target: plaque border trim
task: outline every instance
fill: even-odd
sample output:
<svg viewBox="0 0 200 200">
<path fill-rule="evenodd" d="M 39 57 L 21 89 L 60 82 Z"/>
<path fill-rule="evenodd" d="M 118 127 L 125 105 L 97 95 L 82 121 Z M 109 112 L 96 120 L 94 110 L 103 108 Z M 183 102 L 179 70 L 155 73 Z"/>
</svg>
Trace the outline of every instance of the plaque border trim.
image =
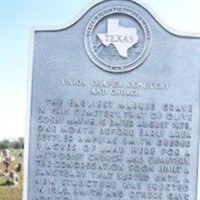
<svg viewBox="0 0 200 200">
<path fill-rule="evenodd" d="M 31 113 L 32 105 L 31 107 L 32 91 L 32 85 L 33 81 L 32 77 L 33 73 L 33 67 L 34 49 L 34 45 L 35 31 L 31 31 L 30 33 L 29 46 L 29 55 L 28 66 L 27 85 L 26 110 L 26 124 L 25 126 L 26 130 L 25 134 L 25 138 L 24 143 L 25 141 L 24 150 L 24 159 L 23 157 L 24 165 L 23 186 L 22 200 L 28 200 L 28 183 L 29 161 L 30 155 L 29 157 L 30 137 L 30 133 L 31 121 L 30 123 L 31 117 Z"/>
<path fill-rule="evenodd" d="M 107 1 L 114 1 L 112 0 L 99 0 L 95 1 L 92 1 L 88 3 L 85 8 L 84 8 L 77 14 L 73 18 L 73 19 L 61 25 L 51 26 L 32 26 L 30 30 L 29 43 L 28 69 L 27 81 L 26 114 L 25 137 L 24 156 L 23 161 L 24 159 L 24 166 L 23 187 L 22 200 L 28 200 L 28 175 L 29 169 L 28 171 L 29 162 L 30 156 L 29 158 L 30 131 L 30 125 L 31 113 L 32 85 L 33 80 L 32 79 L 33 69 L 34 47 L 34 40 L 36 32 L 51 31 L 56 31 L 65 30 L 69 28 L 79 22 L 81 18 L 85 16 L 91 9 L 100 4 Z M 196 38 L 200 38 L 200 32 L 188 32 L 180 31 L 176 30 L 169 25 L 166 24 L 155 12 L 153 8 L 146 3 L 142 1 L 138 0 L 122 0 L 134 3 L 143 8 L 164 30 L 173 35 L 179 37 Z M 197 162 L 198 163 L 197 172 L 200 165 L 200 124 L 198 126 L 198 153 L 199 151 Z M 200 174 L 197 173 L 197 186 L 196 190 L 197 194 L 197 199 L 200 199 Z M 198 112 L 200 113 L 200 108 Z M 200 97 L 200 90 L 199 95 Z"/>
</svg>

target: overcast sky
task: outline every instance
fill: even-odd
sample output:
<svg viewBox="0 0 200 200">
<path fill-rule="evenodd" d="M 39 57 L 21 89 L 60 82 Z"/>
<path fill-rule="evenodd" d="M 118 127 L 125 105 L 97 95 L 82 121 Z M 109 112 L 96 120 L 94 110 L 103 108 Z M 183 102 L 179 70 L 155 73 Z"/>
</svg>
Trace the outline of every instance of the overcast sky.
<svg viewBox="0 0 200 200">
<path fill-rule="evenodd" d="M 28 68 L 30 36 L 30 30 L 32 26 L 52 26 L 61 25 L 72 20 L 74 16 L 78 14 L 90 1 L 86 0 L 77 1 L 73 0 L 59 1 L 38 0 L 33 1 L 29 0 L 24 1 L 14 0 L 1 0 L 1 52 L 0 58 L 1 70 L 0 85 L 1 89 L 0 98 L 0 140 L 4 138 L 12 138 L 24 136 L 26 124 L 27 85 L 28 79 Z M 200 32 L 200 0 L 143 0 L 165 24 L 178 31 L 187 32 Z"/>
</svg>

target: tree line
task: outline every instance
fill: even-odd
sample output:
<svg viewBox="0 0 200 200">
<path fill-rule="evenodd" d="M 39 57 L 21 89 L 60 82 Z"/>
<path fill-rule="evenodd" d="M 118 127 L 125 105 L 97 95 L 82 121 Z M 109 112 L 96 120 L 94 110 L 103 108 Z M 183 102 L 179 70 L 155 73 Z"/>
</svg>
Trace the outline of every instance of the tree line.
<svg viewBox="0 0 200 200">
<path fill-rule="evenodd" d="M 24 147 L 24 138 L 20 137 L 19 138 L 10 140 L 9 139 L 5 139 L 1 141 L 0 142 L 0 150 L 5 149 L 23 149 Z"/>
</svg>

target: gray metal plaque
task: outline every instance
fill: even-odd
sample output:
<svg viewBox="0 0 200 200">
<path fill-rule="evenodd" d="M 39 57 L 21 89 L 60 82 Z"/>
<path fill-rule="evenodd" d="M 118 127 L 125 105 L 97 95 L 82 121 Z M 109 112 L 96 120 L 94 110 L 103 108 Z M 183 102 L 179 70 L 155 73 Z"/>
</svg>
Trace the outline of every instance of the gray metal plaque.
<svg viewBox="0 0 200 200">
<path fill-rule="evenodd" d="M 24 200 L 187 200 L 197 200 L 198 182 L 199 121 L 200 77 L 200 37 L 174 33 L 163 26 L 155 16 L 144 5 L 128 0 L 106 0 L 94 3 L 75 21 L 65 27 L 53 29 L 39 29 L 34 32 L 32 71 L 29 136 L 27 140 L 27 168 L 25 180 Z"/>
</svg>

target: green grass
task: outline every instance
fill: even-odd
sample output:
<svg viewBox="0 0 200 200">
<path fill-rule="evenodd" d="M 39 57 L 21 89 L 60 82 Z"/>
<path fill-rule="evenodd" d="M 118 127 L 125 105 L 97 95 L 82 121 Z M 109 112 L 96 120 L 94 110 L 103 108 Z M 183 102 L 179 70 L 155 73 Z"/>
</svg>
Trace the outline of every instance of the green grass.
<svg viewBox="0 0 200 200">
<path fill-rule="evenodd" d="M 4 185 L 6 180 L 6 178 L 5 176 L 1 176 L 0 179 L 0 200 L 22 200 L 22 196 L 23 182 L 23 170 L 22 168 L 22 172 L 17 173 L 17 174 L 19 178 L 19 184 L 15 186 L 10 186 Z M 23 158 L 18 156 L 19 154 L 19 150 L 10 150 L 10 154 L 15 157 L 15 160 L 12 162 L 11 163 L 9 167 L 9 171 L 13 170 L 15 166 L 19 163 L 22 163 L 23 165 Z M 0 171 L 3 172 L 5 171 L 5 167 L 0 162 Z"/>
</svg>

